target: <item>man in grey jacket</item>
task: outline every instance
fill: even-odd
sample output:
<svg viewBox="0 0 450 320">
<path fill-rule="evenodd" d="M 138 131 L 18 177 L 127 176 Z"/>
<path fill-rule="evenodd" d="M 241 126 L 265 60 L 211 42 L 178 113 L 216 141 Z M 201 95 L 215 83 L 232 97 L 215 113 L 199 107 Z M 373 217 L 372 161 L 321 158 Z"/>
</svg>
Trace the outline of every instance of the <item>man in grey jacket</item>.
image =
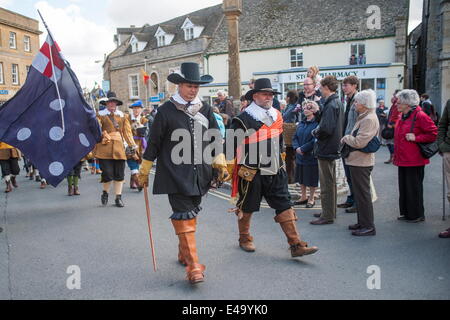
<svg viewBox="0 0 450 320">
<path fill-rule="evenodd" d="M 321 90 L 324 101 L 322 110 L 314 110 L 319 120 L 319 126 L 311 133 L 318 139 L 314 152 L 315 156 L 318 158 L 321 193 L 322 213 L 315 216 L 319 219 L 310 222 L 314 225 L 320 225 L 333 224 L 336 217 L 337 203 L 336 168 L 336 160 L 340 158 L 340 142 L 343 136 L 344 130 L 344 108 L 336 92 L 338 88 L 338 80 L 333 76 L 327 76 L 321 82 Z"/>
<path fill-rule="evenodd" d="M 342 89 L 346 97 L 345 111 L 344 122 L 344 136 L 351 134 L 357 119 L 358 115 L 355 108 L 355 104 L 354 97 L 355 97 L 359 87 L 359 79 L 355 76 L 350 76 L 345 78 L 343 82 Z M 354 203 L 353 188 L 350 173 L 349 167 L 345 164 L 345 159 L 341 159 L 343 160 L 344 169 L 347 181 L 349 188 L 349 194 L 346 201 L 342 204 L 338 204 L 337 208 L 345 208 L 347 213 L 356 213 L 356 207 Z"/>
</svg>

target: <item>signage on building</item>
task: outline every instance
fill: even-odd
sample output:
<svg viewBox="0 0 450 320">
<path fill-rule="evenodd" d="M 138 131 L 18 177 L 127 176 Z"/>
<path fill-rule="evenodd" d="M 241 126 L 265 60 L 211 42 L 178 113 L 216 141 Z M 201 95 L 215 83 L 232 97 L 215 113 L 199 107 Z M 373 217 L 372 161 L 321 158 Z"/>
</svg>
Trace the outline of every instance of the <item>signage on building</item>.
<svg viewBox="0 0 450 320">
<path fill-rule="evenodd" d="M 165 98 L 165 93 L 164 92 L 160 92 L 158 95 L 160 100 L 164 100 Z"/>
<path fill-rule="evenodd" d="M 360 79 L 381 78 L 387 78 L 387 72 L 385 68 L 371 68 L 361 69 L 356 69 L 330 70 L 322 71 L 318 74 L 323 78 L 330 75 L 335 76 L 338 80 L 342 80 L 349 76 L 355 76 Z M 307 72 L 301 72 L 299 73 L 291 73 L 281 74 L 279 77 L 280 83 L 298 82 L 302 82 L 307 76 Z"/>
<path fill-rule="evenodd" d="M 105 93 L 110 91 L 110 81 L 104 80 L 102 82 L 102 88 Z"/>
<path fill-rule="evenodd" d="M 0 90 L 0 95 L 8 95 L 9 93 L 9 91 L 7 90 Z"/>
<path fill-rule="evenodd" d="M 149 101 L 153 103 L 157 103 L 161 101 L 160 96 L 153 96 L 151 97 L 150 97 Z"/>
</svg>

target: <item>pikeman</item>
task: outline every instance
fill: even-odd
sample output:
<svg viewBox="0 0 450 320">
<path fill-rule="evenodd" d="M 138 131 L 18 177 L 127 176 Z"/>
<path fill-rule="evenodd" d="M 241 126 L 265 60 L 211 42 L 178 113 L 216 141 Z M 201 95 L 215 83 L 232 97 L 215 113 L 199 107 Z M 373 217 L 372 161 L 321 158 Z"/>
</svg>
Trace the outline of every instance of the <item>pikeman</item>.
<svg viewBox="0 0 450 320">
<path fill-rule="evenodd" d="M 18 183 L 17 185 L 16 177 L 20 172 L 20 168 L 18 162 L 20 160 L 21 154 L 19 150 L 3 142 L 0 142 L 0 162 L 2 173 L 2 177 L 4 178 L 6 185 L 5 193 L 9 193 L 14 189 L 11 187 L 18 188 Z"/>
<path fill-rule="evenodd" d="M 263 78 L 256 80 L 255 87 L 246 94 L 246 99 L 253 102 L 245 110 L 232 121 L 231 128 L 234 132 L 234 137 L 239 137 L 239 131 L 243 133 L 240 138 L 234 139 L 234 152 L 226 152 L 229 159 L 231 154 L 237 158 L 233 173 L 232 197 L 239 195 L 235 212 L 238 217 L 239 241 L 240 247 L 247 252 L 255 252 L 253 238 L 250 234 L 250 222 L 253 213 L 259 211 L 262 197 L 266 199 L 270 207 L 276 211 L 275 222 L 280 224 L 290 246 L 292 257 L 298 257 L 315 253 L 319 249 L 315 247 L 308 247 L 307 243 L 301 240 L 296 225 L 297 217 L 292 205 L 288 188 L 288 180 L 282 157 L 283 143 L 281 135 L 283 131 L 283 121 L 281 113 L 273 107 L 274 94 L 280 94 L 273 89 L 270 79 Z"/>
<path fill-rule="evenodd" d="M 105 102 L 106 108 L 98 113 L 98 119 L 102 132 L 102 142 L 96 145 L 94 152 L 95 158 L 99 159 L 101 171 L 102 171 L 101 182 L 103 185 L 103 192 L 101 196 L 101 202 L 105 207 L 108 202 L 108 198 L 111 182 L 114 182 L 114 188 L 116 197 L 115 201 L 115 205 L 120 208 L 125 206 L 122 199 L 122 192 L 125 175 L 125 162 L 127 159 L 125 152 L 125 147 L 124 142 L 126 142 L 131 149 L 137 150 L 132 134 L 130 124 L 124 113 L 118 110 L 118 106 L 123 104 L 116 96 L 115 92 L 109 92 L 107 96 L 108 100 Z"/>
<path fill-rule="evenodd" d="M 195 236 L 197 221 L 197 216 L 201 210 L 200 204 L 203 196 L 209 191 L 213 177 L 213 167 L 217 170 L 218 175 L 217 180 L 222 181 L 228 176 L 225 157 L 222 151 L 217 154 L 210 153 L 213 160 L 208 163 L 200 156 L 210 144 L 215 143 L 222 145 L 222 138 L 212 108 L 198 97 L 199 86 L 213 81 L 212 77 L 208 75 L 200 76 L 198 63 L 182 63 L 181 68 L 181 74 L 173 73 L 168 76 L 168 81 L 178 85 L 178 92 L 159 108 L 151 129 L 149 143 L 141 166 L 139 178 L 141 185 L 148 185 L 148 176 L 154 161 L 157 160 L 156 175 L 153 187 L 153 194 L 168 194 L 170 204 L 173 212 L 170 218 L 179 240 L 179 250 L 178 259 L 181 264 L 186 265 L 187 278 L 191 284 L 203 282 L 205 266 L 199 263 L 196 246 Z M 189 144 L 196 152 L 184 150 L 181 161 L 174 161 L 172 153 L 177 154 L 179 141 L 173 141 L 175 136 L 179 139 L 182 134 L 181 140 L 190 140 Z M 216 133 L 213 138 L 209 139 L 204 138 L 208 133 Z"/>
<path fill-rule="evenodd" d="M 130 184 L 130 189 L 137 189 L 142 192 L 142 186 L 139 185 L 138 177 L 140 164 L 142 161 L 142 157 L 144 153 L 147 146 L 147 140 L 144 138 L 147 134 L 147 127 L 146 125 L 149 120 L 143 115 L 143 103 L 139 100 L 131 105 L 130 107 L 132 111 L 129 116 L 129 119 L 135 143 L 138 147 L 135 152 L 127 155 L 127 164 L 131 171 Z"/>
</svg>

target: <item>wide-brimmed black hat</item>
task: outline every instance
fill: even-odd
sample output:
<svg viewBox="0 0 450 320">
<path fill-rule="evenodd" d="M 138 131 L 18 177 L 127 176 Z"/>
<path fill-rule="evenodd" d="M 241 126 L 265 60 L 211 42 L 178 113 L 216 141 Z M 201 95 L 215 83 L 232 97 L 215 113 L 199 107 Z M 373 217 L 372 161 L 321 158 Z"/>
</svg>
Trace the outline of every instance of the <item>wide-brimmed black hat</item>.
<svg viewBox="0 0 450 320">
<path fill-rule="evenodd" d="M 253 94 L 257 93 L 258 92 L 269 92 L 274 94 L 280 94 L 282 93 L 278 92 L 272 88 L 272 85 L 270 79 L 266 78 L 262 78 L 255 81 L 254 88 L 246 93 L 245 98 L 248 100 L 252 101 L 253 99 Z"/>
<path fill-rule="evenodd" d="M 200 71 L 199 64 L 190 62 L 188 63 L 182 63 L 180 73 L 173 73 L 169 75 L 167 79 L 171 82 L 175 84 L 185 83 L 198 84 L 205 84 L 210 83 L 214 81 L 213 77 L 209 75 L 204 75 L 200 77 Z"/>
<path fill-rule="evenodd" d="M 105 105 L 106 105 L 107 102 L 111 101 L 115 101 L 119 107 L 120 106 L 123 105 L 123 102 L 117 98 L 115 92 L 108 92 L 107 96 L 107 100 L 100 101 L 100 104 Z"/>
</svg>

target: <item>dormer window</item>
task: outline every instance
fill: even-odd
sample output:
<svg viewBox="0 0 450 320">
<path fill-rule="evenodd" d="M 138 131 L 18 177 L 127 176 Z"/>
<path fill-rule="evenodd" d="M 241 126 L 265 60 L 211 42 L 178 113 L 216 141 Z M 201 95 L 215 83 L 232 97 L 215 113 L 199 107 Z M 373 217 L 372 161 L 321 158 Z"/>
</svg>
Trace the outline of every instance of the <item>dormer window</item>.
<svg viewBox="0 0 450 320">
<path fill-rule="evenodd" d="M 185 34 L 185 39 L 186 41 L 194 39 L 194 28 L 188 28 L 184 30 Z"/>
<path fill-rule="evenodd" d="M 165 36 L 163 35 L 159 36 L 158 37 L 158 47 L 165 46 Z"/>
<path fill-rule="evenodd" d="M 160 26 L 155 34 L 156 40 L 157 38 L 157 43 L 158 47 L 160 47 L 170 45 L 175 36 L 172 31 L 172 33 L 165 32 L 167 31 L 165 30 L 171 30 L 171 27 L 169 26 Z M 162 29 L 165 28 L 167 29 Z"/>
<path fill-rule="evenodd" d="M 144 50 L 147 44 L 147 42 L 143 41 L 139 41 L 139 39 L 142 39 L 140 34 L 136 35 L 132 35 L 131 39 L 130 40 L 130 44 L 132 53 L 135 53 Z"/>
<path fill-rule="evenodd" d="M 181 28 L 182 29 L 184 30 L 185 40 L 186 41 L 188 41 L 199 37 L 204 29 L 204 28 L 205 27 L 194 24 L 191 19 L 187 18 L 186 18 Z"/>
</svg>

